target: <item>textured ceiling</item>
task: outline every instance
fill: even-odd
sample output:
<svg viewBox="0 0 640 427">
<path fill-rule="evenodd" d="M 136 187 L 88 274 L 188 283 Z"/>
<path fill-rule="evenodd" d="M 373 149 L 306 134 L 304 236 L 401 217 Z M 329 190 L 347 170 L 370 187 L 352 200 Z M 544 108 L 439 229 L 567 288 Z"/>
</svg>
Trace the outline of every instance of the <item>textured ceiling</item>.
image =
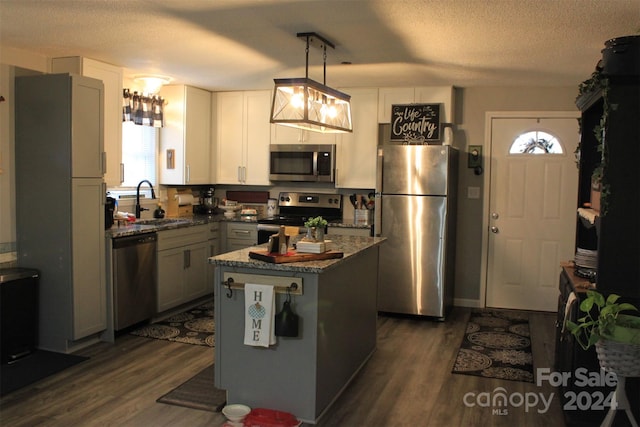
<svg viewBox="0 0 640 427">
<path fill-rule="evenodd" d="M 297 32 L 314 31 L 334 42 L 336 48 L 327 52 L 327 84 L 334 87 L 431 85 L 482 86 L 524 85 L 531 86 L 577 85 L 592 73 L 607 39 L 639 33 L 640 27 L 640 0 L 239 0 L 0 0 L 0 45 L 39 53 L 48 56 L 83 56 L 125 67 L 127 78 L 139 73 L 157 73 L 171 76 L 175 81 L 213 90 L 259 89 L 272 88 L 274 78 L 303 77 L 305 61 L 304 42 L 296 37 Z M 309 55 L 309 78 L 322 82 L 322 51 L 311 47 Z"/>
</svg>

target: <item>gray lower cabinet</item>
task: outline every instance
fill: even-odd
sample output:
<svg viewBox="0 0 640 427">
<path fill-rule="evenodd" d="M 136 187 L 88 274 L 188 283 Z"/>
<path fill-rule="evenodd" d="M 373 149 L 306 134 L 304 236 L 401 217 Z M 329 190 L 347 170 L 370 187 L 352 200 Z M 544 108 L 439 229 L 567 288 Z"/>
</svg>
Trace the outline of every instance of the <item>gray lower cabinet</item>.
<svg viewBox="0 0 640 427">
<path fill-rule="evenodd" d="M 162 231 L 158 232 L 158 299 L 157 308 L 159 313 L 203 296 L 211 292 L 211 286 L 208 279 L 208 258 L 210 253 L 209 238 L 209 225 L 199 225 L 195 226 Z"/>
<path fill-rule="evenodd" d="M 256 245 L 257 243 L 257 223 L 227 222 L 226 225 L 226 252 L 233 251 Z"/>
<path fill-rule="evenodd" d="M 220 222 L 213 222 L 208 224 L 208 237 L 209 251 L 208 255 L 209 257 L 217 255 L 221 253 L 221 243 Z M 208 264 L 207 269 L 207 288 L 209 292 L 213 293 L 214 289 L 215 271 L 215 264 Z"/>
</svg>

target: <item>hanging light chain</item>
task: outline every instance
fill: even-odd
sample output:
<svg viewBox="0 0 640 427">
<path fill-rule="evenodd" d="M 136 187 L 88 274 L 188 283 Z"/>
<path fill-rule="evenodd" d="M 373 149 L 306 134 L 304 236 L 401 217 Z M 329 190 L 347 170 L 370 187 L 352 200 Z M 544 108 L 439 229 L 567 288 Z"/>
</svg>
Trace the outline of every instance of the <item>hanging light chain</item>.
<svg viewBox="0 0 640 427">
<path fill-rule="evenodd" d="M 327 57 L 326 48 L 326 43 L 323 43 L 323 84 L 326 85 L 326 61 Z"/>
<path fill-rule="evenodd" d="M 305 78 L 308 78 L 309 58 L 309 53 L 310 37 L 311 36 L 307 35 L 306 40 L 306 44 L 305 53 L 306 57 L 305 74 Z"/>
</svg>

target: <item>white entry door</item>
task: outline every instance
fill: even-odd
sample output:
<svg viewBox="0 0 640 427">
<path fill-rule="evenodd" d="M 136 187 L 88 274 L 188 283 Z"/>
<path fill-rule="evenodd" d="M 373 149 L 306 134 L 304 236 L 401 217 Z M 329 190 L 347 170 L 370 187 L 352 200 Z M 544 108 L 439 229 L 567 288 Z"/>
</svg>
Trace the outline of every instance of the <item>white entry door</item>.
<svg viewBox="0 0 640 427">
<path fill-rule="evenodd" d="M 565 118 L 503 118 L 491 117 L 491 160 L 490 175 L 488 253 L 486 303 L 487 307 L 546 311 L 557 311 L 558 285 L 561 261 L 571 260 L 574 256 L 578 175 L 574 153 L 578 140 L 578 123 L 575 117 Z"/>
</svg>

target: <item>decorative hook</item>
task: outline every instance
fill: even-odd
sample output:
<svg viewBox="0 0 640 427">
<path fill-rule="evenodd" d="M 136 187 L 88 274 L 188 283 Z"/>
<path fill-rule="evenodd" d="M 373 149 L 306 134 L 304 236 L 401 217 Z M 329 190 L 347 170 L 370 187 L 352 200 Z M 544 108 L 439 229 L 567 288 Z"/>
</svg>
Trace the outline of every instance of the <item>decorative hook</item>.
<svg viewBox="0 0 640 427">
<path fill-rule="evenodd" d="M 227 292 L 226 294 L 227 298 L 232 298 L 233 292 L 231 288 L 231 284 L 232 285 L 234 281 L 233 278 L 228 278 L 227 281 L 224 282 L 224 284 L 227 288 Z"/>
<path fill-rule="evenodd" d="M 293 285 L 292 283 L 292 285 L 286 288 L 286 301 L 290 303 L 291 301 L 291 288 Z"/>
</svg>

